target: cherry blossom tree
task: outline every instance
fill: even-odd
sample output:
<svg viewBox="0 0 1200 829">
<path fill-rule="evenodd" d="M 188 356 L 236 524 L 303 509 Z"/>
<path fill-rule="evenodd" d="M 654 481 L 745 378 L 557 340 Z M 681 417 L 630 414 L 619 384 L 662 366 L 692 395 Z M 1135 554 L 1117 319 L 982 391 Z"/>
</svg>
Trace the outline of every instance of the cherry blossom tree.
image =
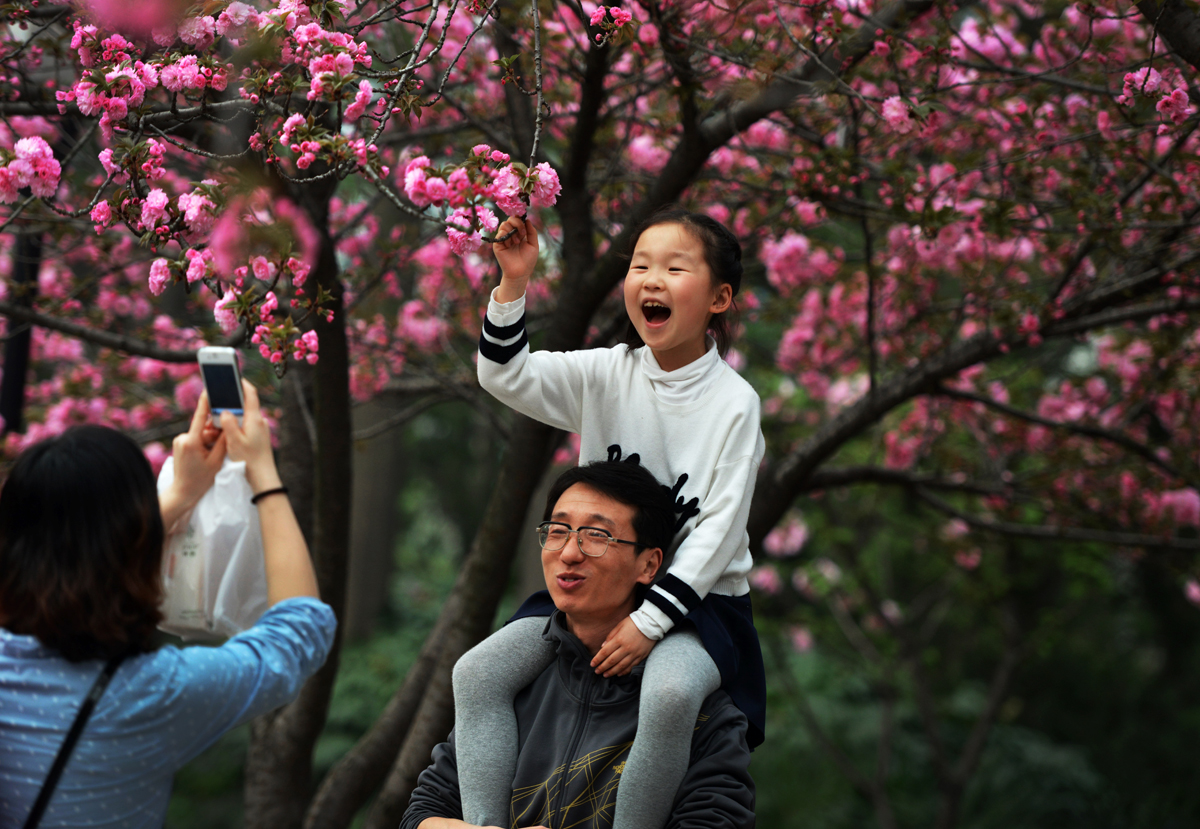
<svg viewBox="0 0 1200 829">
<path fill-rule="evenodd" d="M 450 729 L 450 666 L 490 629 L 516 551 L 521 517 L 563 435 L 488 407 L 474 384 L 471 356 L 493 267 L 485 246 L 501 215 L 536 215 L 548 243 L 543 275 L 530 286 L 530 325 L 537 348 L 572 349 L 613 344 L 623 324 L 618 288 L 631 229 L 661 205 L 682 200 L 729 224 L 747 244 L 742 337 L 730 360 L 762 393 L 768 448 L 750 520 L 752 548 L 766 552 L 753 584 L 761 597 L 791 596 L 778 618 L 816 608 L 835 621 L 855 651 L 915 688 L 940 796 L 939 826 L 951 827 L 1032 632 L 1009 624 L 996 653 L 986 702 L 964 740 L 948 745 L 920 652 L 936 643 L 929 591 L 972 601 L 958 586 L 1006 565 L 1005 544 L 1020 538 L 1158 562 L 1186 598 L 1198 603 L 1195 527 L 1200 523 L 1197 243 L 1199 17 L 1183 2 L 1040 4 L 1020 2 L 677 0 L 628 4 L 302 0 L 196 4 L 94 2 L 80 7 L 21 0 L 7 4 L 0 84 L 0 192 L 6 361 L 0 407 L 10 426 L 5 452 L 78 421 L 101 421 L 132 430 L 153 448 L 200 393 L 192 353 L 203 342 L 235 343 L 276 376 L 283 466 L 316 558 L 323 596 L 342 612 L 347 559 L 352 402 L 400 392 L 419 399 L 405 413 L 454 397 L 487 409 L 507 439 L 506 459 L 453 591 L 415 666 L 372 728 L 318 784 L 310 761 L 337 671 L 336 654 L 292 706 L 256 724 L 246 772 L 247 825 L 341 827 L 374 795 L 367 826 L 394 825 L 431 748 Z M 811 558 L 802 515 L 815 498 L 852 487 L 899 489 L 919 503 L 939 557 L 904 591 L 887 582 L 868 559 Z M 883 729 L 873 778 L 821 738 L 884 827 L 898 825 L 887 787 L 888 729 Z M 792 626 L 788 646 L 813 647 L 811 630 Z M 22 336 L 33 368 L 23 390 Z"/>
</svg>

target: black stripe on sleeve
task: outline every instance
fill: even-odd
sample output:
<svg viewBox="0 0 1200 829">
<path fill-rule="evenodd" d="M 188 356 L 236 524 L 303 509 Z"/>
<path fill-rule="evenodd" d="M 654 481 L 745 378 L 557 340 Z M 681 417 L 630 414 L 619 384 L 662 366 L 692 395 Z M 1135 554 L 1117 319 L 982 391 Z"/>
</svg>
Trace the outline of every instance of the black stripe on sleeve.
<svg viewBox="0 0 1200 829">
<path fill-rule="evenodd" d="M 652 589 L 646 595 L 645 600 L 654 604 L 661 610 L 666 613 L 675 625 L 679 624 L 684 620 L 684 615 L 668 598 Z"/>
<path fill-rule="evenodd" d="M 522 330 L 520 338 L 511 344 L 507 345 L 499 345 L 487 339 L 481 334 L 479 345 L 479 352 L 484 358 L 501 365 L 505 364 L 520 352 L 528 343 L 528 336 L 526 331 Z"/>
<path fill-rule="evenodd" d="M 690 612 L 695 610 L 701 604 L 701 598 L 688 584 L 672 574 L 668 574 L 657 582 L 655 586 L 667 593 L 671 594 L 676 599 Z"/>
<path fill-rule="evenodd" d="M 526 315 L 523 313 L 517 322 L 511 324 L 506 326 L 499 326 L 495 324 L 486 316 L 484 317 L 483 328 L 484 332 L 494 339 L 501 340 L 511 339 L 524 331 L 526 322 Z"/>
</svg>

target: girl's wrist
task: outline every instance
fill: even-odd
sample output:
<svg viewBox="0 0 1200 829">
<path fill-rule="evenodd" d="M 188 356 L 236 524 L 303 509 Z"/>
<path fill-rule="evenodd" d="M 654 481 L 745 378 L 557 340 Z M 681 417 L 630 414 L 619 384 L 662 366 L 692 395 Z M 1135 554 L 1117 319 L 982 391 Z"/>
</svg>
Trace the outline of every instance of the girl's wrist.
<svg viewBox="0 0 1200 829">
<path fill-rule="evenodd" d="M 502 275 L 500 284 L 495 294 L 495 301 L 501 304 L 505 304 L 513 302 L 524 296 L 528 281 L 528 277 L 510 277 Z"/>
</svg>

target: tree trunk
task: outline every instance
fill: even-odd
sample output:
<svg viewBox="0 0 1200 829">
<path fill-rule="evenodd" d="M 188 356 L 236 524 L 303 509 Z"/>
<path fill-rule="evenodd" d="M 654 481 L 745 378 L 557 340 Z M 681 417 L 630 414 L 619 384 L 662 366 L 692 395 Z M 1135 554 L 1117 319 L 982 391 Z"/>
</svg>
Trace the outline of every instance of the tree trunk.
<svg viewBox="0 0 1200 829">
<path fill-rule="evenodd" d="M 23 411 L 33 324 L 16 322 L 10 319 L 5 343 L 3 373 L 0 383 L 0 418 L 3 418 L 0 434 L 24 432 Z M 23 233 L 18 235 L 14 246 L 11 291 L 15 304 L 31 308 L 38 289 L 38 275 L 42 258 L 42 240 L 40 234 Z M 12 331 L 14 324 L 19 328 L 16 332 Z"/>
<path fill-rule="evenodd" d="M 351 497 L 350 402 L 348 344 L 344 325 L 343 294 L 332 242 L 328 232 L 329 193 L 322 190 L 309 198 L 305 207 L 322 237 L 321 252 L 312 274 L 318 285 L 333 294 L 333 321 L 318 320 L 313 327 L 319 335 L 320 359 L 312 371 L 312 419 L 309 425 L 294 384 L 284 401 L 288 419 L 285 450 L 303 453 L 305 441 L 312 447 L 311 503 L 307 506 L 295 500 L 303 526 L 311 527 L 311 547 L 322 599 L 332 606 L 338 618 L 342 617 L 348 555 Z M 324 725 L 337 669 L 341 638 L 340 631 L 325 666 L 305 684 L 297 701 L 255 722 L 246 766 L 245 825 L 250 829 L 299 829 L 312 794 L 312 751 Z M 293 475 L 303 477 L 301 464 L 290 465 Z"/>
</svg>

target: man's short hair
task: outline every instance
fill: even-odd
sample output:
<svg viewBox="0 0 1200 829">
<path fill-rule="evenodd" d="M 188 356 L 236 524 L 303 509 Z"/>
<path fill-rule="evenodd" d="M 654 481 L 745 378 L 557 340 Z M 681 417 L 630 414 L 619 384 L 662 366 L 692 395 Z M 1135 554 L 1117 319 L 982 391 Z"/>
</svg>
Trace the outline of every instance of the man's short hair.
<svg viewBox="0 0 1200 829">
<path fill-rule="evenodd" d="M 674 505 L 668 489 L 660 484 L 654 476 L 637 462 L 625 461 L 597 461 L 568 469 L 555 481 L 548 495 L 543 520 L 550 520 L 555 506 L 565 491 L 575 484 L 583 484 L 621 503 L 636 508 L 632 524 L 639 544 L 644 545 L 636 550 L 639 555 L 642 549 L 658 547 L 666 551 L 673 539 L 675 520 Z"/>
</svg>

